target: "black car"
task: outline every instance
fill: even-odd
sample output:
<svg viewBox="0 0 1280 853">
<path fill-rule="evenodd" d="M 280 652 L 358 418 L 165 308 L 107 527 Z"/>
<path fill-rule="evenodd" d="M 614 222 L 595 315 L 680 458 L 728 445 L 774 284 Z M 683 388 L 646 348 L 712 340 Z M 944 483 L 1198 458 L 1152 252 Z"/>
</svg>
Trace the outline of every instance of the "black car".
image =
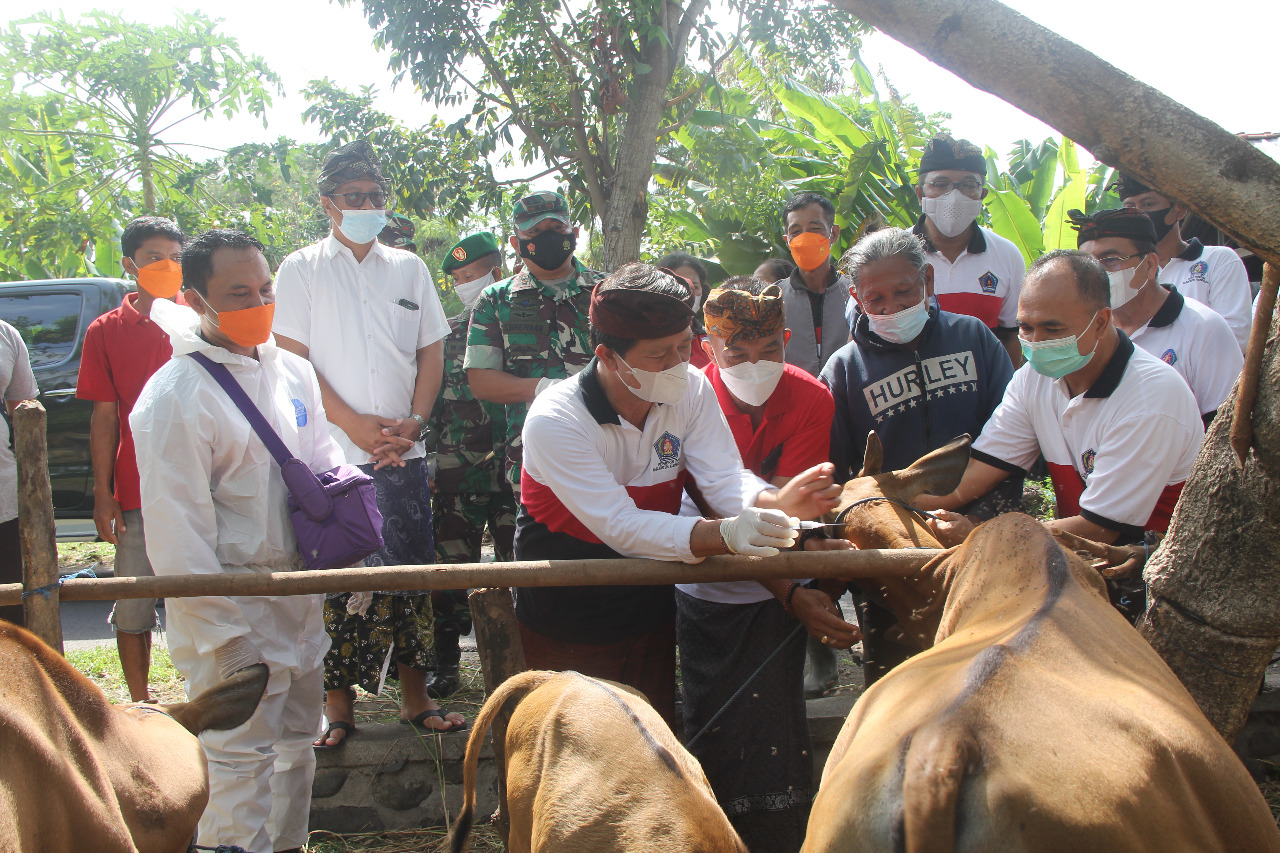
<svg viewBox="0 0 1280 853">
<path fill-rule="evenodd" d="M 93 481 L 90 450 L 90 419 L 93 403 L 75 398 L 83 340 L 88 328 L 95 318 L 120 306 L 125 296 L 136 289 L 134 283 L 117 279 L 83 278 L 0 283 L 0 318 L 17 328 L 28 347 L 32 368 L 40 390 L 39 399 L 47 411 L 48 460 L 55 514 L 59 518 L 91 517 L 93 509 Z"/>
</svg>

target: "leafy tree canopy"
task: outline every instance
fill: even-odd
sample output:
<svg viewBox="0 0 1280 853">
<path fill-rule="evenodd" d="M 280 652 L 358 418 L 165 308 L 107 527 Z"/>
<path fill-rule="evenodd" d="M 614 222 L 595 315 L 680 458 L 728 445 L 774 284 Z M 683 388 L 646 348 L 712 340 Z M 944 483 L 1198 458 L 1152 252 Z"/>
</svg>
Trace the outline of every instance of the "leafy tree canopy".
<svg viewBox="0 0 1280 853">
<path fill-rule="evenodd" d="M 789 0 L 732 0 L 711 10 L 709 1 L 606 0 L 572 3 L 567 0 L 361 0 L 379 45 L 392 51 L 392 69 L 418 86 L 427 98 L 441 105 L 470 105 L 469 113 L 449 127 L 485 159 L 515 145 L 523 162 L 544 174 L 559 174 L 573 199 L 579 221 L 601 220 L 601 260 L 607 268 L 637 257 L 647 214 L 647 193 L 658 144 L 689 122 L 698 108 L 714 101 L 719 91 L 718 70 L 736 49 L 759 50 L 823 71 L 828 78 L 838 79 L 844 59 L 867 28 L 843 12 L 826 5 Z"/>
</svg>

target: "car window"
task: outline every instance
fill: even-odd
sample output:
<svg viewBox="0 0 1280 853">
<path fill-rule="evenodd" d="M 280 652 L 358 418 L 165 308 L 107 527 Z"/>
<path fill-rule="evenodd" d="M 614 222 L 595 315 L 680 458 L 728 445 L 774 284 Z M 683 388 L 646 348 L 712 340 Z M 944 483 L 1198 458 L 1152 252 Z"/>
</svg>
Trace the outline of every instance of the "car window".
<svg viewBox="0 0 1280 853">
<path fill-rule="evenodd" d="M 32 368 L 57 364 L 67 359 L 75 349 L 83 296 L 77 290 L 58 293 L 0 294 L 0 318 L 12 325 L 19 331 L 29 351 Z"/>
</svg>

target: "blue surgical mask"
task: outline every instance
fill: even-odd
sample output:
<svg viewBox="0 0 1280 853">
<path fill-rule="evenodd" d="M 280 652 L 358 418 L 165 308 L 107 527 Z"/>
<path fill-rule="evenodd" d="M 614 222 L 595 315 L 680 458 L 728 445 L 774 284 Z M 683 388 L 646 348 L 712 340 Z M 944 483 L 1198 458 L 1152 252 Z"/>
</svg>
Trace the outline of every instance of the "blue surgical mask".
<svg viewBox="0 0 1280 853">
<path fill-rule="evenodd" d="M 1023 356 L 1035 371 L 1049 378 L 1058 379 L 1080 370 L 1090 362 L 1096 351 L 1097 341 L 1090 352 L 1083 354 L 1079 352 L 1079 339 L 1092 324 L 1098 313 L 1096 311 L 1083 332 L 1077 335 L 1054 339 L 1034 342 L 1019 339 Z"/>
<path fill-rule="evenodd" d="M 387 218 L 385 209 L 352 209 L 342 211 L 342 222 L 337 227 L 351 242 L 362 245 L 373 242 L 378 236 L 386 225 Z"/>
</svg>

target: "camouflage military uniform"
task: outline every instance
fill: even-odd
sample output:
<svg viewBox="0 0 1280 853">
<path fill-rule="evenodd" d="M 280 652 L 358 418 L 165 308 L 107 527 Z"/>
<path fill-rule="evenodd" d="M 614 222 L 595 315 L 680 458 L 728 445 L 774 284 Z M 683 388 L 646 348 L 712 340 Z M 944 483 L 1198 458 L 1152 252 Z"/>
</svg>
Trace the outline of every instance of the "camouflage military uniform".
<svg viewBox="0 0 1280 853">
<path fill-rule="evenodd" d="M 515 521 L 515 499 L 503 480 L 501 467 L 504 414 L 502 405 L 481 402 L 472 397 L 463 364 L 468 330 L 468 313 L 450 320 L 451 333 L 444 340 L 444 369 L 440 396 L 430 418 L 426 449 L 436 460 L 432 491 L 436 557 L 438 563 L 480 562 L 481 540 L 487 524 L 493 539 L 498 561 L 511 561 Z M 437 628 L 467 634 L 471 623 L 466 590 L 452 590 L 435 596 Z"/>
<path fill-rule="evenodd" d="M 579 372 L 591 359 L 592 351 L 589 341 L 588 311 L 592 290 L 602 275 L 586 268 L 575 259 L 576 278 L 553 289 L 524 272 L 489 287 L 481 295 L 474 306 L 467 342 L 465 367 L 495 369 L 520 378 L 566 378 Z M 528 403 L 505 405 L 505 477 L 518 498 L 522 456 L 521 435 Z"/>
</svg>

